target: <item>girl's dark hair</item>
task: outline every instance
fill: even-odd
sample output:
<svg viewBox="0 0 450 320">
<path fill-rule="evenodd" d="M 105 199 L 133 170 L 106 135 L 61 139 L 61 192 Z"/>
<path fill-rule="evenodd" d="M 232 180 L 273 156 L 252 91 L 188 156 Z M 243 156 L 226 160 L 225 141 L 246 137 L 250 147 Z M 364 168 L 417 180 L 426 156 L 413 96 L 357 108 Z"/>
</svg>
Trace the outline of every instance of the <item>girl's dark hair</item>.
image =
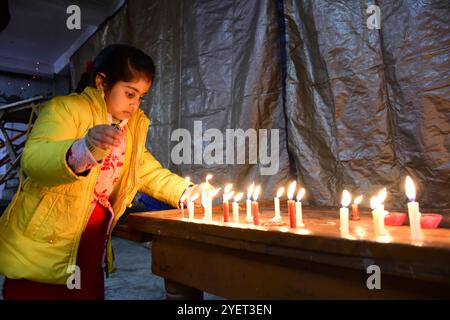
<svg viewBox="0 0 450 320">
<path fill-rule="evenodd" d="M 140 50 L 132 46 L 120 44 L 114 44 L 106 47 L 97 55 L 92 64 L 91 70 L 86 70 L 82 75 L 75 91 L 75 92 L 80 93 L 88 86 L 95 87 L 95 78 L 98 73 L 103 73 L 106 77 L 105 81 L 106 89 L 109 90 L 116 82 L 121 81 L 129 82 L 142 77 L 153 83 L 155 72 L 155 67 L 152 58 Z"/>
</svg>

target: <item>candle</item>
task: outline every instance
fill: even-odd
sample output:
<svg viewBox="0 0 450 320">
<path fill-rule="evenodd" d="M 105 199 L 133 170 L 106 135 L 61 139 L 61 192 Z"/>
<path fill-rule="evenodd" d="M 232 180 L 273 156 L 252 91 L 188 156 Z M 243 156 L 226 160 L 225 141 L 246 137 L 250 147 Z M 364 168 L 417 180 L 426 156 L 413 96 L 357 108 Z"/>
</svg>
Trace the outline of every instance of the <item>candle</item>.
<svg viewBox="0 0 450 320">
<path fill-rule="evenodd" d="M 296 198 L 297 200 L 296 204 L 295 202 L 296 218 L 296 223 L 299 227 L 303 227 L 304 225 L 302 217 L 302 203 L 301 201 L 305 193 L 305 189 L 303 188 L 301 188 L 298 193 Z"/>
<path fill-rule="evenodd" d="M 223 202 L 223 222 L 229 222 L 229 205 L 228 200 L 227 202 Z"/>
<path fill-rule="evenodd" d="M 356 197 L 353 202 L 352 207 L 352 211 L 351 218 L 349 219 L 354 220 L 360 220 L 359 211 L 358 205 L 360 204 L 363 198 L 363 196 L 361 195 L 357 197 Z"/>
<path fill-rule="evenodd" d="M 223 221 L 225 222 L 229 222 L 229 199 L 233 196 L 234 192 L 230 192 L 231 188 L 232 188 L 232 184 L 228 184 L 225 188 L 224 190 L 223 199 Z"/>
<path fill-rule="evenodd" d="M 413 180 L 407 175 L 405 183 L 406 194 L 409 200 L 408 204 L 408 213 L 410 228 L 411 237 L 413 241 L 420 240 L 422 239 L 421 223 L 420 222 L 421 218 L 421 214 L 419 210 L 419 204 L 415 201 L 416 195 L 415 186 Z"/>
<path fill-rule="evenodd" d="M 205 220 L 208 219 L 208 208 L 209 202 L 208 195 L 210 191 L 210 188 L 209 181 L 212 177 L 212 175 L 210 174 L 208 174 L 205 179 L 205 182 L 202 187 L 202 200 L 201 200 L 203 208 L 204 208 L 204 218 Z"/>
<path fill-rule="evenodd" d="M 275 212 L 274 217 L 270 220 L 275 221 L 279 221 L 281 220 L 280 207 L 280 198 L 284 192 L 284 187 L 281 187 L 277 192 L 276 197 L 274 197 L 274 206 Z"/>
<path fill-rule="evenodd" d="M 255 189 L 253 196 L 253 200 L 251 204 L 253 220 L 253 224 L 255 225 L 259 225 L 259 208 L 257 200 L 258 196 L 260 192 L 260 186 L 258 185 Z"/>
<path fill-rule="evenodd" d="M 234 192 L 230 192 L 232 188 L 232 184 L 228 184 L 225 188 L 224 190 L 223 199 L 223 221 L 225 222 L 229 222 L 229 201 L 228 203 L 229 198 L 233 195 Z"/>
<path fill-rule="evenodd" d="M 180 200 L 180 204 L 182 216 L 184 219 L 184 203 L 186 199 L 186 194 L 183 194 L 183 195 Z"/>
<path fill-rule="evenodd" d="M 253 221 L 251 205 L 251 198 L 253 194 L 254 188 L 254 182 L 252 182 L 252 183 L 248 189 L 247 195 L 246 208 L 246 217 L 245 221 L 248 223 L 250 223 Z"/>
<path fill-rule="evenodd" d="M 208 221 L 212 221 L 212 206 L 213 198 L 217 195 L 221 188 L 218 188 L 214 190 L 209 192 L 208 194 L 207 211 L 207 218 L 206 218 Z"/>
<path fill-rule="evenodd" d="M 386 188 L 382 188 L 384 189 L 380 190 L 377 196 L 378 200 L 378 209 L 377 207 L 378 215 L 378 220 L 377 218 L 379 234 L 381 236 L 386 235 L 386 231 L 384 223 L 384 218 L 386 214 L 386 212 L 384 209 L 384 202 L 386 198 L 387 194 L 387 192 Z"/>
<path fill-rule="evenodd" d="M 208 174 L 205 179 L 206 181 L 205 182 L 209 187 L 209 180 L 211 180 L 213 176 L 214 175 Z"/>
<path fill-rule="evenodd" d="M 223 202 L 228 201 L 230 197 L 228 197 L 228 192 L 229 194 L 231 190 L 233 185 L 231 184 L 227 184 L 224 190 L 223 197 Z"/>
<path fill-rule="evenodd" d="M 202 187 L 202 192 L 201 203 L 204 210 L 204 219 L 208 218 L 207 217 L 207 215 L 208 193 L 206 191 L 206 185 L 205 183 Z"/>
<path fill-rule="evenodd" d="M 370 199 L 370 206 L 372 210 L 373 221 L 374 227 L 375 237 L 377 237 L 380 235 L 379 228 L 378 220 L 379 218 L 378 210 L 379 202 L 378 197 L 374 196 Z"/>
<path fill-rule="evenodd" d="M 351 202 L 351 195 L 347 190 L 343 190 L 341 202 L 342 207 L 340 209 L 340 227 L 341 235 L 344 236 L 348 236 L 349 234 L 349 212 L 347 207 Z"/>
<path fill-rule="evenodd" d="M 296 187 L 296 181 L 293 181 L 290 185 L 288 189 L 288 203 L 287 201 L 288 207 L 288 212 L 290 223 L 290 227 L 292 228 L 296 228 L 296 217 L 295 206 L 295 202 L 296 201 L 292 200 Z"/>
<path fill-rule="evenodd" d="M 243 196 L 243 194 L 241 191 L 240 193 L 234 196 L 233 207 L 233 222 L 235 223 L 239 223 L 239 206 L 238 202 L 240 201 Z"/>
<path fill-rule="evenodd" d="M 196 194 L 191 197 L 190 198 L 188 202 L 188 216 L 190 220 L 194 219 L 194 204 L 195 200 L 199 197 L 199 194 Z"/>
<path fill-rule="evenodd" d="M 190 184 L 190 177 L 186 177 L 185 180 L 185 186 L 186 190 L 187 190 Z"/>
</svg>

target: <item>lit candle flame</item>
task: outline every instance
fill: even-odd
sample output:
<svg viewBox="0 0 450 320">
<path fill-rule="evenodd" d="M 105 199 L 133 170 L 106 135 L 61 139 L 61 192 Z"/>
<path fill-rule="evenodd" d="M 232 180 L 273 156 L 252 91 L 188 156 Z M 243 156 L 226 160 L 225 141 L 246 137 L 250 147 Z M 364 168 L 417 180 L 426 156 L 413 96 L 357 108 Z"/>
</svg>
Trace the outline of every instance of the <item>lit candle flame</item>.
<svg viewBox="0 0 450 320">
<path fill-rule="evenodd" d="M 416 196 L 416 192 L 414 183 L 411 177 L 407 176 L 405 182 L 405 184 L 406 194 L 409 200 L 413 202 L 414 201 L 415 201 Z"/>
<path fill-rule="evenodd" d="M 258 185 L 255 189 L 255 190 L 253 194 L 253 200 L 256 201 L 257 201 L 258 195 L 259 197 L 260 189 L 260 185 Z"/>
<path fill-rule="evenodd" d="M 278 189 L 276 197 L 279 198 L 281 197 L 284 192 L 285 188 L 283 187 L 282 187 Z"/>
<path fill-rule="evenodd" d="M 293 199 L 291 198 L 293 198 L 296 187 L 296 181 L 294 181 L 289 185 L 288 190 L 288 199 L 291 200 Z"/>
<path fill-rule="evenodd" d="M 343 208 L 348 207 L 348 206 L 351 202 L 351 195 L 347 190 L 343 190 L 342 195 L 341 204 Z"/>
<path fill-rule="evenodd" d="M 205 181 L 206 179 L 206 184 L 208 184 L 210 179 L 212 179 L 213 176 L 210 174 L 207 175 Z"/>
<path fill-rule="evenodd" d="M 225 195 L 226 194 L 230 192 L 232 188 L 233 185 L 232 184 L 228 184 L 228 186 L 227 184 L 224 190 Z"/>
<path fill-rule="evenodd" d="M 379 199 L 377 198 L 379 197 L 373 196 L 370 200 L 370 206 L 372 210 L 375 210 L 378 206 L 380 203 Z"/>
<path fill-rule="evenodd" d="M 209 192 L 208 195 L 211 199 L 217 195 L 221 189 L 222 188 L 218 188 L 214 190 Z"/>
<path fill-rule="evenodd" d="M 189 185 L 190 181 L 190 177 L 189 176 L 185 178 L 185 181 L 186 185 Z"/>
<path fill-rule="evenodd" d="M 296 198 L 298 202 L 300 202 L 305 194 L 305 189 L 303 188 L 301 188 L 298 193 Z"/>
<path fill-rule="evenodd" d="M 357 197 L 354 199 L 354 205 L 359 205 L 361 202 L 363 198 L 363 196 L 361 195 Z"/>
<path fill-rule="evenodd" d="M 224 195 L 224 200 L 227 201 L 232 198 L 235 192 L 234 191 L 230 191 L 232 192 L 229 192 L 225 194 Z"/>
<path fill-rule="evenodd" d="M 251 199 L 254 189 L 254 183 L 253 181 L 249 188 L 247 194 L 247 199 Z"/>
<path fill-rule="evenodd" d="M 385 201 L 387 195 L 387 191 L 386 188 L 382 188 L 384 189 L 380 190 L 377 196 L 378 198 L 379 204 L 383 204 L 384 200 Z"/>
<path fill-rule="evenodd" d="M 243 192 L 242 192 L 238 193 L 238 194 L 234 196 L 234 202 L 239 202 L 242 198 L 243 196 Z"/>
<path fill-rule="evenodd" d="M 201 202 L 203 207 L 205 208 L 207 203 L 208 192 L 207 191 L 207 186 L 208 185 L 204 184 L 202 186 L 202 195 Z"/>
<path fill-rule="evenodd" d="M 190 197 L 190 201 L 193 202 L 199 198 L 199 194 L 197 193 L 195 194 L 194 195 Z"/>
</svg>

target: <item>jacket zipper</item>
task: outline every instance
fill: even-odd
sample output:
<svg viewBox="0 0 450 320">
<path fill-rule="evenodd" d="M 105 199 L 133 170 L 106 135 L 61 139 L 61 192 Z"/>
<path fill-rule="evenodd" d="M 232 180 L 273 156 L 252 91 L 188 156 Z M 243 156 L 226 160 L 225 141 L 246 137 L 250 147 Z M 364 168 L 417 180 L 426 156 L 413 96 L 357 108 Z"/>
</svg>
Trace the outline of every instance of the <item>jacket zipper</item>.
<svg viewBox="0 0 450 320">
<path fill-rule="evenodd" d="M 119 200 L 121 204 L 118 211 L 119 212 L 125 211 L 126 209 L 125 199 L 130 192 L 133 191 L 133 188 L 136 184 L 136 178 L 138 171 L 138 166 L 137 161 L 138 157 L 131 154 L 130 165 L 130 169 L 134 166 L 132 165 L 133 161 L 131 160 L 135 160 L 136 164 L 134 167 L 135 168 L 134 174 L 131 176 L 132 180 Z M 104 258 L 105 264 L 104 270 L 107 278 L 109 276 L 109 272 L 108 267 L 109 269 L 107 246 L 108 248 L 108 242 L 112 241 L 111 238 L 111 230 L 113 230 L 117 223 L 119 219 L 115 215 L 112 220 L 112 222 L 109 227 L 108 231 L 105 260 Z M 140 121 L 135 121 L 134 127 L 138 127 Z M 138 147 L 141 142 L 140 141 L 135 143 Z M 134 130 L 134 133 L 138 132 L 138 130 Z M 135 148 L 138 150 L 140 148 Z"/>
<path fill-rule="evenodd" d="M 92 201 L 95 184 L 98 178 L 99 174 L 99 170 L 98 168 L 95 177 L 95 179 L 93 179 L 89 188 L 90 192 L 92 195 L 87 203 L 87 208 L 85 208 L 84 212 L 86 212 L 86 216 L 82 225 L 82 227 L 76 238 L 76 242 L 70 258 L 69 266 L 72 265 L 76 265 L 76 261 L 77 253 L 82 234 L 92 213 L 93 212 L 88 212 L 89 209 Z"/>
</svg>

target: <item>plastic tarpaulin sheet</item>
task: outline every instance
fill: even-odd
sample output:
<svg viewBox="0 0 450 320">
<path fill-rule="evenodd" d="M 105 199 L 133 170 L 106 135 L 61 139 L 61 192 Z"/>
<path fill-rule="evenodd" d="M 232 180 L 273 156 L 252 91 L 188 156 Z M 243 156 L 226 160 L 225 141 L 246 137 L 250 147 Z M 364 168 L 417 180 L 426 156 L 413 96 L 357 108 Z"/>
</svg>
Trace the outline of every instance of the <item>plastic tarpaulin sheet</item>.
<svg viewBox="0 0 450 320">
<path fill-rule="evenodd" d="M 278 188 L 295 179 L 308 190 L 305 203 L 328 206 L 339 205 L 341 192 L 345 187 L 355 195 L 362 193 L 367 198 L 385 186 L 389 192 L 387 203 L 392 207 L 405 207 L 404 178 L 410 174 L 416 183 L 421 206 L 448 208 L 450 189 L 450 78 L 450 5 L 448 1 L 311 1 L 287 0 L 219 1 L 136 1 L 130 1 L 89 40 L 71 59 L 71 72 L 74 85 L 80 77 L 85 61 L 90 60 L 105 46 L 112 43 L 127 43 L 138 47 L 154 58 L 157 69 L 156 79 L 150 94 L 141 106 L 151 119 L 147 144 L 152 153 L 165 166 L 198 182 L 209 173 L 215 174 L 212 182 L 221 186 L 228 182 L 234 183 L 236 189 L 244 191 L 252 181 L 262 184 L 263 198 L 271 199 Z M 226 129 L 269 129 L 277 129 L 279 133 L 277 173 L 263 175 L 261 159 L 250 163 L 251 144 L 234 143 L 233 153 L 245 152 L 245 163 L 226 162 L 226 154 L 231 151 L 226 142 Z M 173 161 L 173 151 L 179 142 L 171 140 L 175 131 L 181 128 L 191 133 L 191 162 L 178 165 Z M 196 162 L 196 150 L 207 150 L 213 141 L 222 138 L 224 164 L 216 162 L 207 156 Z M 372 4 L 378 5 L 381 13 L 380 29 L 369 29 L 366 22 L 371 15 L 365 11 Z M 256 144 L 260 150 L 263 141 L 258 137 Z M 201 134 L 195 133 L 201 122 Z M 208 128 L 212 134 L 204 136 Z"/>
</svg>

